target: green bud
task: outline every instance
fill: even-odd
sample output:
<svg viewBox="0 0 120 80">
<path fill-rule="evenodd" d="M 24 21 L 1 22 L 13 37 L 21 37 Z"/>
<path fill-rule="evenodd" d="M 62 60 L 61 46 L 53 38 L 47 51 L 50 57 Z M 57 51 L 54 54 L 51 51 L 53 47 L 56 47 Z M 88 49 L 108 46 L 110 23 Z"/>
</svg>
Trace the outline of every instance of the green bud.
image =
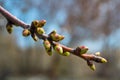
<svg viewBox="0 0 120 80">
<path fill-rule="evenodd" d="M 44 44 L 45 49 L 49 56 L 53 55 L 52 54 L 52 48 L 51 44 L 48 40 L 44 40 L 43 44 Z"/>
<path fill-rule="evenodd" d="M 80 53 L 80 54 L 84 54 L 88 51 L 88 47 L 84 46 L 80 46 L 80 50 L 81 48 Z"/>
<path fill-rule="evenodd" d="M 91 70 L 92 69 L 94 72 L 96 69 L 96 68 L 92 61 L 88 61 L 87 59 L 87 63 Z"/>
<path fill-rule="evenodd" d="M 55 30 L 51 32 L 50 35 L 51 39 L 57 42 L 63 40 L 64 38 L 64 36 L 57 34 Z"/>
<path fill-rule="evenodd" d="M 40 35 L 41 34 L 45 33 L 44 29 L 43 28 L 39 28 L 38 26 L 37 31 Z"/>
<path fill-rule="evenodd" d="M 101 62 L 103 63 L 107 63 L 107 60 L 105 58 L 101 58 Z"/>
<path fill-rule="evenodd" d="M 94 72 L 96 69 L 95 65 L 93 64 L 90 66 L 89 66 Z"/>
<path fill-rule="evenodd" d="M 22 35 L 26 37 L 30 35 L 30 30 L 26 29 L 24 29 L 22 33 Z"/>
<path fill-rule="evenodd" d="M 56 52 L 62 55 L 63 53 L 63 49 L 60 45 L 56 45 L 54 48 Z"/>
<path fill-rule="evenodd" d="M 38 38 L 35 34 L 31 34 L 32 37 L 34 41 L 38 41 Z"/>
<path fill-rule="evenodd" d="M 107 60 L 104 58 L 100 56 L 95 56 L 94 59 L 95 57 L 94 61 L 100 63 L 107 63 Z"/>
<path fill-rule="evenodd" d="M 43 45 L 44 43 L 45 48 L 48 48 L 49 49 L 51 45 L 49 41 L 48 40 L 44 40 Z"/>
<path fill-rule="evenodd" d="M 69 56 L 70 54 L 70 52 L 64 52 L 63 55 L 65 56 Z"/>
<path fill-rule="evenodd" d="M 13 30 L 13 25 L 11 23 L 7 23 L 6 25 L 6 29 L 9 34 L 11 34 Z"/>
</svg>

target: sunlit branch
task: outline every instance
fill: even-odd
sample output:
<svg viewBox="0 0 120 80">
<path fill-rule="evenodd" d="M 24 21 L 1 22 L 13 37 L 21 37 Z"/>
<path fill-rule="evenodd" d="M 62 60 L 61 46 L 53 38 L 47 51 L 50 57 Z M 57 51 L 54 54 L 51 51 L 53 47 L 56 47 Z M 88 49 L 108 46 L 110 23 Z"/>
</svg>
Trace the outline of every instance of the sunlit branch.
<svg viewBox="0 0 120 80">
<path fill-rule="evenodd" d="M 6 18 L 8 22 L 7 27 L 8 32 L 10 33 L 12 32 L 11 29 L 12 31 L 12 26 L 9 25 L 16 25 L 22 27 L 24 29 L 23 34 L 23 36 L 27 36 L 31 34 L 31 37 L 36 41 L 37 41 L 37 37 L 42 40 L 47 42 L 44 42 L 44 47 L 45 45 L 46 50 L 49 54 L 50 56 L 52 52 L 51 52 L 52 50 L 51 49 L 53 48 L 58 52 L 61 54 L 67 56 L 65 55 L 69 55 L 69 53 L 70 53 L 77 56 L 82 58 L 87 61 L 88 66 L 93 70 L 95 70 L 95 65 L 94 67 L 93 61 L 97 62 L 98 63 L 103 63 L 107 62 L 107 60 L 99 55 L 93 54 L 86 54 L 86 53 L 88 50 L 88 48 L 84 46 L 81 46 L 74 49 L 75 48 L 71 48 L 66 46 L 59 43 L 60 40 L 64 39 L 64 36 L 62 36 L 58 34 L 54 31 L 53 31 L 49 34 L 48 35 L 44 33 L 44 31 L 42 27 L 43 27 L 46 22 L 46 20 L 37 21 L 37 20 L 34 21 L 29 25 L 25 23 L 16 17 L 14 16 L 5 9 L 4 8 L 0 6 L 0 13 Z M 47 39 L 48 41 L 48 42 L 46 41 Z M 62 54 L 65 53 L 67 54 Z"/>
</svg>

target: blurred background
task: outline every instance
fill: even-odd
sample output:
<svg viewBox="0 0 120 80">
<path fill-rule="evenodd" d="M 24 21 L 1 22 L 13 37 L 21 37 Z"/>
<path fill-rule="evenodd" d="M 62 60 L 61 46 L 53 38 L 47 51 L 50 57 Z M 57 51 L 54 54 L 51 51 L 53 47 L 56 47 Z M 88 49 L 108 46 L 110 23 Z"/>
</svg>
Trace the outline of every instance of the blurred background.
<svg viewBox="0 0 120 80">
<path fill-rule="evenodd" d="M 0 5 L 6 9 L 18 18 L 29 24 L 34 20 L 39 20 L 44 19 L 48 21 L 44 27 L 46 33 L 50 33 L 54 29 L 59 33 L 65 36 L 65 38 L 61 43 L 67 46 L 75 48 L 78 46 L 84 45 L 89 47 L 89 54 L 96 53 L 94 52 L 100 51 L 102 56 L 108 59 L 108 63 L 104 64 L 96 64 L 97 70 L 93 72 L 89 68 L 84 60 L 76 56 L 72 55 L 68 57 L 61 56 L 57 54 L 55 54 L 51 57 L 47 55 L 42 44 L 42 41 L 34 42 L 30 36 L 26 38 L 22 36 L 22 31 L 23 29 L 19 27 L 15 27 L 13 32 L 10 36 L 7 32 L 5 26 L 7 22 L 7 21 L 0 13 L 0 80 L 119 80 L 120 78 L 120 42 L 119 44 L 120 36 L 120 0 L 0 0 Z"/>
</svg>

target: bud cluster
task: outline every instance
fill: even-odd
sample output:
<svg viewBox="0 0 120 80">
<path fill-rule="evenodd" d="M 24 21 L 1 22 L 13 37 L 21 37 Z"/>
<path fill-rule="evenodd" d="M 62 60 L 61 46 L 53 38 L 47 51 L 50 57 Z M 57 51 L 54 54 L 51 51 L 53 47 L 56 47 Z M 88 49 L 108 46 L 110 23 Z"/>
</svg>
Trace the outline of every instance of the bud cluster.
<svg viewBox="0 0 120 80">
<path fill-rule="evenodd" d="M 65 56 L 69 56 L 70 54 L 70 52 L 66 51 L 64 51 L 61 45 L 57 45 L 53 44 L 55 45 L 51 44 L 50 40 L 53 41 L 57 42 L 63 40 L 64 38 L 65 37 L 59 34 L 54 30 L 48 35 L 48 40 L 47 37 L 45 40 L 44 38 L 43 44 L 45 48 L 45 49 L 49 56 L 50 55 L 51 57 L 52 53 L 52 48 L 58 53 L 61 55 Z M 39 20 L 34 20 L 33 22 L 32 20 L 30 31 L 32 37 L 36 42 L 38 40 L 36 35 L 35 32 L 35 31 L 40 35 L 44 34 L 45 32 L 43 28 L 44 24 L 45 26 L 46 20 L 42 20 L 38 21 Z"/>
<path fill-rule="evenodd" d="M 31 23 L 37 28 L 37 27 L 41 27 L 41 28 L 46 24 L 46 20 L 42 20 L 38 21 L 39 20 L 35 20 Z"/>
<path fill-rule="evenodd" d="M 66 51 L 64 51 L 64 50 L 60 44 L 52 45 L 49 40 L 45 39 L 43 42 L 43 44 L 45 48 L 45 49 L 49 56 L 50 55 L 51 57 L 52 53 L 52 47 L 55 51 L 56 52 L 61 55 L 65 56 L 69 56 L 70 54 L 70 52 Z"/>
<path fill-rule="evenodd" d="M 44 46 L 46 51 L 48 54 L 49 55 L 51 56 L 52 54 L 52 48 L 59 54 L 65 56 L 69 56 L 70 54 L 70 52 L 64 50 L 61 45 L 57 44 L 58 45 L 54 44 L 51 44 L 51 41 L 55 41 L 56 42 L 60 41 L 64 39 L 64 36 L 59 34 L 54 30 L 48 35 L 48 39 L 46 38 L 47 39 L 42 39 L 44 40 L 43 43 Z M 25 37 L 28 37 L 30 34 L 31 36 L 32 37 L 34 41 L 38 41 L 38 36 L 37 38 L 36 31 L 37 33 L 37 34 L 41 35 L 45 33 L 44 28 L 43 30 L 43 26 L 46 24 L 46 20 L 42 20 L 38 21 L 39 20 L 34 20 L 34 22 L 33 20 L 29 29 L 27 28 L 26 28 L 22 31 L 22 35 Z M 8 33 L 12 33 L 13 29 L 13 24 L 9 22 L 8 22 L 6 26 L 6 28 L 8 32 Z"/>
<path fill-rule="evenodd" d="M 31 33 L 31 37 L 32 37 L 34 41 L 38 41 L 38 36 L 37 38 L 36 32 L 41 35 L 45 33 L 44 29 L 43 28 L 44 24 L 45 26 L 46 20 L 42 20 L 38 21 L 39 20 L 35 20 L 33 21 L 32 21 L 30 29 L 24 29 L 22 33 L 22 35 L 26 37 L 30 35 Z"/>
<path fill-rule="evenodd" d="M 49 41 L 55 41 L 56 42 L 60 41 L 64 39 L 64 36 L 63 36 L 59 34 L 54 30 L 48 35 L 48 39 L 45 39 L 43 43 L 46 51 L 48 54 L 48 55 L 52 55 L 52 46 L 54 50 L 59 54 L 65 56 L 69 56 L 70 54 L 70 52 L 64 50 L 60 44 L 54 44 L 51 42 Z M 35 23 L 36 23 L 36 22 L 35 21 Z M 42 31 L 42 30 L 41 29 L 41 31 Z M 51 45 L 51 43 L 52 43 L 52 44 Z"/>
<path fill-rule="evenodd" d="M 106 63 L 108 61 L 106 59 L 100 56 L 100 52 L 96 52 L 95 54 L 91 54 L 91 56 L 85 56 L 88 50 L 88 47 L 84 46 L 80 46 L 78 47 L 73 51 L 76 53 L 76 54 L 83 57 L 84 55 L 84 58 L 87 62 L 88 66 L 93 70 L 95 70 L 96 69 L 94 64 L 93 61 L 97 62 L 98 63 Z"/>
</svg>

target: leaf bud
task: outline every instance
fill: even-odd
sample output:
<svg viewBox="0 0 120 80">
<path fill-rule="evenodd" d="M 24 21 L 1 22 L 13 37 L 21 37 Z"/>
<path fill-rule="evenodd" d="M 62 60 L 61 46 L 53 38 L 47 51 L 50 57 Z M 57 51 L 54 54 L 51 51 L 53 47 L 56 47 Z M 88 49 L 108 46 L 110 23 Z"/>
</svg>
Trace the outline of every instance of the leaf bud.
<svg viewBox="0 0 120 80">
<path fill-rule="evenodd" d="M 51 39 L 57 42 L 63 40 L 64 38 L 64 36 L 57 34 L 55 30 L 51 32 L 50 35 Z"/>
<path fill-rule="evenodd" d="M 103 63 L 107 63 L 107 60 L 105 58 L 101 58 L 101 62 Z"/>
<path fill-rule="evenodd" d="M 92 69 L 94 72 L 96 69 L 96 68 L 92 61 L 87 61 L 87 63 L 91 70 Z"/>
<path fill-rule="evenodd" d="M 69 56 L 70 54 L 71 53 L 67 51 L 62 54 L 65 56 Z"/>
<path fill-rule="evenodd" d="M 46 20 L 40 20 L 38 26 L 38 27 L 42 27 L 46 24 Z"/>
<path fill-rule="evenodd" d="M 41 34 L 45 33 L 44 29 L 39 27 L 38 26 L 37 31 L 40 35 Z"/>
<path fill-rule="evenodd" d="M 63 49 L 60 45 L 56 45 L 54 48 L 57 53 L 62 54 L 63 54 Z"/>
<path fill-rule="evenodd" d="M 93 64 L 90 66 L 89 66 L 94 72 L 96 69 L 95 65 Z"/>
<path fill-rule="evenodd" d="M 81 48 L 80 53 L 80 54 L 84 54 L 88 51 L 88 47 L 84 46 L 80 46 L 80 50 Z"/>
<path fill-rule="evenodd" d="M 43 43 L 45 48 L 45 49 L 49 56 L 50 55 L 51 57 L 52 53 L 52 47 L 50 42 L 46 39 L 46 41 L 45 39 Z"/>
</svg>

